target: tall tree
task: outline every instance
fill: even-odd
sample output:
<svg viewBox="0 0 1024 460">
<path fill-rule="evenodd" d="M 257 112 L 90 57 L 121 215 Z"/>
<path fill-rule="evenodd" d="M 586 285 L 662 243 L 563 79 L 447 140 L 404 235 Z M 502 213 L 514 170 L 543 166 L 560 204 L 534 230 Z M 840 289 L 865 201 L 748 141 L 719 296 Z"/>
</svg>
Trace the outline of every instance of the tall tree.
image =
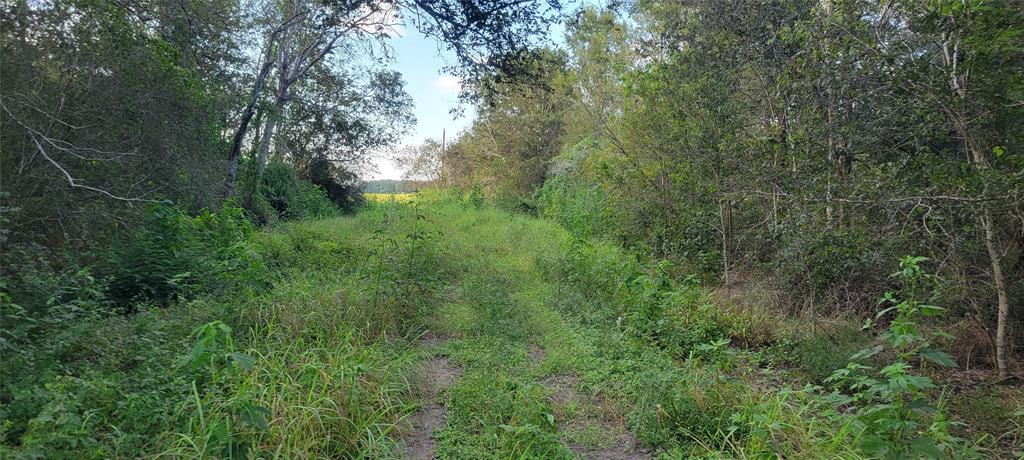
<svg viewBox="0 0 1024 460">
<path fill-rule="evenodd" d="M 496 0 L 410 0 L 402 1 L 380 0 L 354 0 L 319 2 L 303 0 L 290 0 L 280 4 L 274 14 L 278 19 L 267 35 L 265 50 L 272 50 L 277 71 L 277 85 L 273 97 L 273 110 L 259 142 L 257 157 L 258 175 L 262 174 L 274 135 L 289 99 L 291 86 L 306 76 L 310 68 L 339 49 L 379 44 L 394 32 L 394 26 L 403 16 L 427 34 L 440 38 L 459 58 L 459 64 L 451 69 L 469 78 L 479 78 L 488 69 L 496 68 L 510 71 L 521 65 L 520 55 L 528 48 L 530 38 L 540 36 L 561 5 L 559 0 L 526 0 L 511 2 Z M 229 195 L 232 191 L 237 174 L 237 158 L 252 116 L 251 102 L 244 112 L 229 153 L 229 164 L 226 188 Z M 265 54 L 249 101 L 257 100 L 265 85 L 269 54 Z"/>
</svg>

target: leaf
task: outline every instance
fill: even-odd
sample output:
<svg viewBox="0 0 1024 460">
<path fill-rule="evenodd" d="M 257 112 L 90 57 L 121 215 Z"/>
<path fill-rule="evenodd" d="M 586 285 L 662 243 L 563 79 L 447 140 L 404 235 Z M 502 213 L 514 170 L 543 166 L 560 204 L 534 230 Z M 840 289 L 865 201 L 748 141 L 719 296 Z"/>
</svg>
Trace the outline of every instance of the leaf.
<svg viewBox="0 0 1024 460">
<path fill-rule="evenodd" d="M 911 441 L 911 449 L 917 454 L 926 456 L 929 458 L 941 458 L 943 454 L 933 440 L 923 437 L 919 437 Z"/>
<path fill-rule="evenodd" d="M 909 407 L 914 410 L 920 412 L 929 414 L 934 413 L 937 409 L 934 405 L 930 404 L 926 399 L 918 398 L 913 400 L 909 403 Z"/>
<path fill-rule="evenodd" d="M 897 307 L 893 306 L 895 307 L 889 307 L 882 310 L 877 313 L 875 319 L 878 319 L 890 312 L 896 309 Z M 893 300 L 893 303 L 895 303 L 895 300 Z"/>
<path fill-rule="evenodd" d="M 941 351 L 930 349 L 926 349 L 921 352 L 921 357 L 933 363 L 944 367 L 951 368 L 958 367 L 950 354 Z"/>
<path fill-rule="evenodd" d="M 831 393 L 822 397 L 821 399 L 825 404 L 829 404 L 835 407 L 839 407 L 844 406 L 853 402 L 854 400 L 853 398 L 835 391 Z"/>
<path fill-rule="evenodd" d="M 229 354 L 229 356 L 233 363 L 240 369 L 245 372 L 252 371 L 255 367 L 255 358 L 246 354 L 237 352 L 233 352 Z"/>
<path fill-rule="evenodd" d="M 850 357 L 850 361 L 855 361 L 864 359 L 869 358 L 879 353 L 884 349 L 880 344 L 876 346 L 859 351 Z"/>
<path fill-rule="evenodd" d="M 253 403 L 249 401 L 244 401 L 241 406 L 241 418 L 246 422 L 257 427 L 262 431 L 269 431 L 269 426 L 266 420 L 272 413 L 270 409 Z"/>
<path fill-rule="evenodd" d="M 861 438 L 860 447 L 865 451 L 876 456 L 881 457 L 884 453 L 888 451 L 888 445 L 881 436 L 870 434 L 864 436 Z"/>
</svg>

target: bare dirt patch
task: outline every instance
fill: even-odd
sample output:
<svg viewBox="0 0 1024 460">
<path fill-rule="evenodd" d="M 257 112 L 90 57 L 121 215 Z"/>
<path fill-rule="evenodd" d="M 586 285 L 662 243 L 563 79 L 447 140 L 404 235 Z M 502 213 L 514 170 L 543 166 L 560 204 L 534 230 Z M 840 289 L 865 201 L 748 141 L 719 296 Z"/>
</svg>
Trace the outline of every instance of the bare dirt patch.
<svg viewBox="0 0 1024 460">
<path fill-rule="evenodd" d="M 401 458 L 416 460 L 434 459 L 437 446 L 436 432 L 444 427 L 447 410 L 440 402 L 438 396 L 441 390 L 455 383 L 460 374 L 460 369 L 446 357 L 439 356 L 423 362 L 413 372 L 412 378 L 417 394 L 423 406 L 407 419 L 408 425 L 401 433 L 401 440 L 398 446 Z M 424 345 L 435 348 L 444 342 L 444 338 L 431 335 L 423 337 Z"/>
<path fill-rule="evenodd" d="M 558 422 L 559 435 L 569 448 L 581 458 L 590 459 L 652 459 L 650 451 L 642 447 L 635 435 L 626 428 L 624 414 L 612 403 L 602 398 L 582 395 L 573 387 L 578 379 L 575 375 L 557 375 L 547 379 L 543 382 L 551 391 L 551 400 Z"/>
<path fill-rule="evenodd" d="M 531 364 L 535 366 L 539 364 L 543 359 L 545 355 L 543 348 L 533 344 L 528 347 L 528 357 Z"/>
</svg>

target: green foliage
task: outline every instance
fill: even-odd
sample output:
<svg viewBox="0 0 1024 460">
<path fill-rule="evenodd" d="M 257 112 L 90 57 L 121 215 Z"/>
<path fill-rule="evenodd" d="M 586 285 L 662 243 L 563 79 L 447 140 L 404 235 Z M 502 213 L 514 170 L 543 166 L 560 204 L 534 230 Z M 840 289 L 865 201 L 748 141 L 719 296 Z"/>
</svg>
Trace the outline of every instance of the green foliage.
<svg viewBox="0 0 1024 460">
<path fill-rule="evenodd" d="M 713 350 L 700 349 L 704 345 L 723 340 L 726 330 L 715 308 L 701 292 L 696 277 L 689 277 L 681 282 L 674 281 L 670 274 L 673 267 L 666 261 L 645 266 L 630 258 L 626 258 L 606 244 L 595 244 L 574 238 L 569 251 L 558 261 L 552 261 L 557 265 L 549 268 L 585 292 L 605 300 L 609 305 L 599 311 L 583 311 L 573 312 L 592 323 L 614 323 L 628 334 L 645 343 L 653 344 L 677 356 L 700 355 Z"/>
<path fill-rule="evenodd" d="M 432 230 L 429 213 L 423 210 L 417 202 L 407 206 L 395 204 L 383 204 L 378 213 L 381 219 L 372 236 L 374 244 L 371 263 L 364 268 L 368 271 L 365 275 L 372 284 L 371 302 L 374 307 L 399 315 L 398 320 L 415 318 L 419 314 L 428 313 L 418 311 L 436 294 L 441 275 L 437 270 L 438 249 L 434 240 L 436 233 Z"/>
<path fill-rule="evenodd" d="M 278 218 L 285 220 L 299 220 L 329 217 L 337 214 L 337 206 L 330 201 L 323 190 L 309 182 L 298 178 L 293 167 L 281 161 L 272 161 L 267 165 L 260 188 L 260 192 L 262 196 L 276 212 Z"/>
<path fill-rule="evenodd" d="M 9 203 L 20 210 L 12 216 L 14 241 L 43 243 L 52 250 L 72 240 L 85 249 L 102 247 L 118 237 L 120 228 L 133 226 L 139 215 L 140 206 L 129 206 L 94 189 L 128 199 L 171 200 L 189 213 L 219 205 L 224 173 L 222 123 L 229 108 L 230 95 L 223 86 L 232 73 L 204 67 L 190 58 L 201 56 L 215 62 L 231 62 L 236 51 L 228 26 L 236 15 L 224 2 L 193 2 L 186 8 L 165 8 L 149 4 L 134 12 L 107 2 L 79 0 L 44 4 L 9 2 L 0 7 L 6 19 L 1 32 L 5 37 L 26 37 L 33 29 L 41 32 L 32 40 L 14 40 L 0 52 L 0 77 L 7 83 L 2 87 L 5 154 L 0 159 L 0 179 L 9 193 Z M 195 24 L 186 44 L 171 36 L 175 20 Z M 215 23 L 197 15 L 200 9 L 222 18 Z M 69 187 L 67 173 L 75 183 L 94 190 Z M 60 225 L 32 225 L 38 221 L 60 222 Z M 139 17 L 160 18 L 148 23 Z M 40 149 L 54 162 L 45 160 Z"/>
<path fill-rule="evenodd" d="M 220 321 L 213 321 L 198 327 L 194 334 L 195 344 L 188 358 L 187 367 L 192 375 L 192 400 L 188 402 L 196 405 L 196 414 L 190 422 L 198 419 L 199 423 L 191 426 L 202 431 L 198 435 L 204 440 L 203 457 L 211 455 L 228 458 L 249 458 L 256 445 L 254 437 L 269 430 L 268 419 L 272 414 L 269 409 L 256 403 L 251 388 L 244 384 L 244 377 L 255 369 L 255 358 L 235 350 L 231 328 Z M 224 403 L 204 410 L 204 404 L 209 404 L 211 395 L 229 394 L 230 398 Z M 206 402 L 200 397 L 200 388 L 207 395 Z"/>
<path fill-rule="evenodd" d="M 841 289 L 847 293 L 871 292 L 884 282 L 884 275 L 880 275 L 878 268 L 886 265 L 886 255 L 891 251 L 890 242 L 870 237 L 863 228 L 838 228 L 812 229 L 800 226 L 783 234 L 783 242 L 775 259 L 775 268 L 780 275 L 780 282 L 786 285 L 801 286 L 813 293 L 828 293 L 829 289 Z M 864 307 L 861 305 L 850 305 L 850 307 Z"/>
<path fill-rule="evenodd" d="M 190 217 L 171 207 L 164 205 L 154 205 L 148 211 L 142 224 L 130 239 L 113 249 L 107 263 L 110 276 L 110 296 L 129 312 L 133 303 L 148 300 L 165 304 L 203 292 L 224 289 L 229 285 L 241 285 L 252 288 L 258 287 L 263 275 L 262 259 L 247 242 L 254 229 L 240 209 L 228 203 L 215 214 L 206 211 L 195 217 Z"/>
<path fill-rule="evenodd" d="M 474 182 L 466 193 L 465 198 L 465 202 L 472 207 L 479 209 L 484 205 L 485 199 L 482 186 L 478 182 Z"/>
<path fill-rule="evenodd" d="M 929 392 L 936 387 L 931 378 L 914 373 L 911 362 L 930 363 L 945 367 L 956 367 L 950 355 L 931 348 L 935 338 L 946 335 L 940 332 L 929 332 L 920 321 L 924 318 L 941 314 L 943 309 L 920 299 L 920 295 L 931 293 L 933 277 L 920 266 L 928 258 L 907 256 L 900 260 L 900 270 L 892 275 L 903 284 L 899 295 L 888 291 L 881 303 L 886 306 L 876 315 L 876 321 L 892 313 L 893 317 L 880 336 L 893 356 L 892 362 L 877 370 L 858 362 L 886 350 L 880 345 L 855 354 L 847 367 L 837 371 L 827 380 L 848 388 L 852 393 L 851 401 L 857 404 L 857 419 L 865 431 L 859 441 L 861 447 L 871 455 L 886 458 L 901 458 L 907 456 L 935 458 L 945 457 L 954 452 L 959 456 L 980 456 L 977 452 L 967 448 L 965 441 L 953 435 L 950 430 L 956 423 L 951 421 L 941 406 L 933 405 Z"/>
<path fill-rule="evenodd" d="M 267 275 L 262 258 L 250 242 L 254 229 L 240 208 L 228 204 L 215 213 L 204 212 L 192 218 L 165 204 L 151 205 L 137 232 L 105 253 L 97 254 L 106 258 L 98 267 L 103 276 L 94 276 L 88 268 L 60 273 L 47 264 L 18 260 L 25 271 L 4 293 L 4 349 L 10 352 L 4 360 L 6 375 L 1 391 L 9 398 L 0 411 L 5 422 L 4 441 L 21 444 L 20 452 L 82 452 L 88 459 L 116 456 L 120 448 L 130 452 L 154 441 L 148 436 L 168 423 L 168 405 L 187 397 L 185 390 L 189 373 L 176 371 L 176 353 L 187 339 L 190 322 L 202 320 L 211 308 L 194 308 L 184 315 L 178 305 L 186 300 L 204 296 L 247 296 L 264 288 Z M 156 313 L 154 306 L 161 305 L 175 313 Z M 37 292 L 48 291 L 48 297 L 41 299 Z M 10 300 L 24 299 L 17 308 Z"/>
<path fill-rule="evenodd" d="M 924 439 L 933 441 L 945 456 L 971 455 L 968 445 L 948 434 L 957 427 L 940 408 L 924 409 L 932 394 L 914 370 L 890 366 L 876 373 L 856 367 L 853 396 L 823 395 L 820 387 L 787 388 L 790 375 L 759 367 L 761 352 L 741 348 L 729 341 L 736 313 L 716 308 L 694 278 L 676 281 L 672 264 L 644 262 L 613 244 L 576 238 L 555 224 L 490 208 L 468 209 L 460 197 L 429 196 L 424 204 L 372 204 L 351 217 L 285 224 L 252 235 L 230 223 L 245 220 L 236 208 L 225 218 L 209 214 L 191 229 L 213 248 L 242 236 L 267 264 L 264 270 L 274 289 L 250 290 L 243 283 L 226 284 L 222 292 L 195 291 L 190 302 L 173 301 L 163 307 L 137 303 L 134 316 L 104 315 L 104 283 L 85 272 L 74 275 L 79 284 L 62 294 L 65 303 L 78 306 L 82 320 L 66 331 L 45 330 L 46 340 L 7 341 L 22 351 L 6 355 L 2 393 L 11 397 L 1 408 L 4 457 L 108 458 L 113 457 L 271 457 L 277 453 L 310 457 L 378 458 L 398 455 L 399 426 L 431 396 L 417 382 L 425 363 L 449 362 L 449 381 L 437 391 L 436 401 L 447 409 L 444 428 L 437 433 L 437 455 L 448 457 L 572 458 L 574 449 L 615 450 L 627 430 L 656 455 L 687 458 L 760 457 L 855 458 L 885 455 L 868 442 L 871 436 L 891 436 L 882 426 L 903 429 L 896 447 L 928 453 Z M 883 334 L 888 351 L 908 366 L 929 358 L 943 361 L 921 316 L 936 309 L 918 298 L 933 287 L 917 259 L 905 259 L 899 278 L 907 280 L 883 318 L 895 317 L 891 334 Z M 799 355 L 828 353 L 830 346 L 820 336 L 792 341 Z M 886 423 L 878 414 L 901 416 Z"/>
<path fill-rule="evenodd" d="M 846 366 L 849 362 L 849 357 L 861 350 L 870 339 L 855 323 L 842 323 L 834 325 L 827 325 L 807 331 L 805 326 L 801 328 L 793 335 L 785 337 L 772 347 L 772 352 L 780 354 L 782 362 L 798 367 L 813 384 L 820 384 L 833 375 L 835 370 Z"/>
<path fill-rule="evenodd" d="M 572 458 L 570 451 L 559 442 L 550 407 L 546 404 L 543 386 L 517 378 L 504 372 L 493 373 L 482 371 L 471 371 L 451 389 L 452 411 L 448 419 L 452 427 L 442 434 L 441 441 L 444 446 L 440 451 L 441 456 L 454 457 L 485 456 L 495 452 L 502 452 L 504 456 L 515 458 Z"/>
</svg>

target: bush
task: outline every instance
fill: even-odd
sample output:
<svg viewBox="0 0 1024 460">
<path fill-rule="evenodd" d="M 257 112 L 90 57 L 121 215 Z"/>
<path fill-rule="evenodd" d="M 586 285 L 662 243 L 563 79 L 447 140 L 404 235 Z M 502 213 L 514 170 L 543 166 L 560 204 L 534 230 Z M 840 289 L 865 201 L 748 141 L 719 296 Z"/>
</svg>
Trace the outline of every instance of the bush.
<svg viewBox="0 0 1024 460">
<path fill-rule="evenodd" d="M 298 220 L 329 217 L 336 214 L 338 209 L 321 188 L 307 181 L 298 178 L 293 167 L 281 161 L 272 161 L 267 165 L 260 189 L 261 194 L 273 208 L 280 219 L 287 220 Z"/>
<path fill-rule="evenodd" d="M 892 266 L 885 254 L 891 253 L 887 246 L 891 244 L 868 235 L 862 228 L 830 228 L 824 229 L 798 228 L 786 233 L 782 238 L 781 249 L 769 267 L 782 278 L 780 282 L 782 286 L 795 286 L 805 291 L 823 297 L 831 297 L 832 304 L 846 305 L 866 311 L 885 284 L 886 268 Z"/>
<path fill-rule="evenodd" d="M 254 229 L 240 208 L 227 204 L 216 214 L 207 211 L 195 217 L 190 217 L 167 205 L 155 205 L 150 208 L 138 230 L 124 243 L 113 248 L 106 265 L 110 278 L 109 296 L 127 311 L 133 310 L 132 304 L 142 301 L 153 301 L 164 305 L 193 295 L 202 291 L 220 289 L 229 284 L 259 285 L 264 270 L 261 259 L 248 243 L 248 238 Z"/>
<path fill-rule="evenodd" d="M 469 190 L 465 196 L 465 202 L 469 205 L 473 207 L 478 209 L 482 207 L 485 202 L 485 198 L 482 186 L 478 183 L 473 183 Z"/>
<path fill-rule="evenodd" d="M 842 323 L 834 326 L 826 326 L 825 330 L 800 331 L 782 340 L 774 347 L 782 357 L 785 363 L 798 367 L 812 382 L 820 383 L 832 375 L 836 369 L 846 366 L 850 357 L 862 348 L 869 337 L 851 323 Z"/>
<path fill-rule="evenodd" d="M 912 363 L 928 364 L 945 367 L 956 367 L 951 356 L 932 347 L 936 340 L 945 333 L 930 330 L 922 321 L 926 317 L 939 315 L 945 310 L 922 299 L 922 295 L 933 294 L 933 276 L 925 272 L 921 264 L 927 258 L 907 256 L 900 260 L 900 270 L 893 274 L 902 284 L 901 292 L 886 292 L 882 302 L 886 307 L 878 313 L 876 319 L 892 316 L 888 326 L 880 335 L 884 343 L 855 354 L 845 368 L 836 371 L 828 380 L 851 393 L 846 400 L 857 405 L 856 420 L 864 430 L 859 439 L 859 447 L 874 457 L 887 458 L 938 458 L 954 454 L 963 458 L 980 457 L 964 440 L 951 435 L 951 426 L 957 424 L 949 420 L 941 401 L 935 405 L 929 391 L 937 387 L 932 379 L 915 371 Z M 877 370 L 861 362 L 887 350 L 894 358 L 891 363 Z"/>
</svg>

